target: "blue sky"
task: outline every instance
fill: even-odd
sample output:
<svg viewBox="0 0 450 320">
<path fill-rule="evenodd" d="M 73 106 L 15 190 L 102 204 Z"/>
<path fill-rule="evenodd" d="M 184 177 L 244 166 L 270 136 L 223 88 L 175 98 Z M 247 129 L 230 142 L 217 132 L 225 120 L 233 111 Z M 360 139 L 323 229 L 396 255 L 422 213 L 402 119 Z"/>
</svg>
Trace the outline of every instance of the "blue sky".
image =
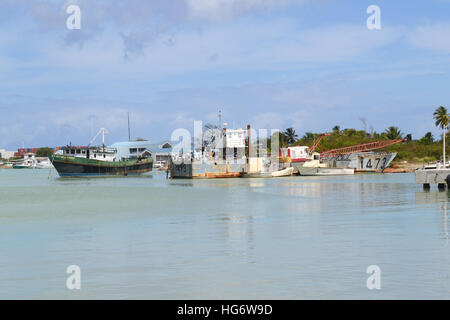
<svg viewBox="0 0 450 320">
<path fill-rule="evenodd" d="M 109 143 L 127 139 L 127 112 L 131 112 L 132 136 L 146 138 L 156 142 L 168 139 L 175 128 L 193 129 L 193 119 L 217 123 L 217 109 L 222 109 L 225 121 L 231 126 L 245 127 L 248 122 L 257 128 L 284 128 L 293 126 L 300 135 L 307 131 L 326 132 L 334 126 L 364 128 L 360 118 L 366 118 L 368 130 L 371 126 L 379 132 L 391 125 L 399 126 L 403 132 L 420 139 L 428 130 L 439 136 L 432 119 L 433 110 L 440 105 L 450 107 L 450 0 L 415 1 L 311 0 L 115 0 L 3 0 L 0 4 L 0 148 L 14 149 L 23 146 L 56 146 L 68 143 L 87 144 L 100 127 L 106 127 L 110 133 L 106 138 Z M 67 7 L 71 4 L 80 5 L 82 15 L 81 30 L 66 29 Z M 381 8 L 381 30 L 366 29 L 367 7 L 373 3 Z"/>
</svg>

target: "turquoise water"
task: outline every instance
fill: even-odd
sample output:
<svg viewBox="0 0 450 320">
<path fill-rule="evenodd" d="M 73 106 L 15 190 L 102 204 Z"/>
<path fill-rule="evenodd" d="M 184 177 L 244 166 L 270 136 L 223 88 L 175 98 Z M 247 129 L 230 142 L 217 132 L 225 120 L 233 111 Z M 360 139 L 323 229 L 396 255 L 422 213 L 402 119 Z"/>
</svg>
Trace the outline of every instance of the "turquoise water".
<svg viewBox="0 0 450 320">
<path fill-rule="evenodd" d="M 450 298 L 450 248 L 446 208 L 450 194 L 433 189 L 425 193 L 420 185 L 414 185 L 414 174 L 371 174 L 340 177 L 296 177 L 264 179 L 167 180 L 162 172 L 154 172 L 149 176 L 117 178 L 62 179 L 47 170 L 0 170 L 0 298 L 121 299 L 381 299 Z M 66 267 L 77 264 L 81 269 L 81 290 L 66 289 Z M 381 290 L 369 290 L 366 286 L 368 265 L 378 265 L 381 270 Z"/>
</svg>

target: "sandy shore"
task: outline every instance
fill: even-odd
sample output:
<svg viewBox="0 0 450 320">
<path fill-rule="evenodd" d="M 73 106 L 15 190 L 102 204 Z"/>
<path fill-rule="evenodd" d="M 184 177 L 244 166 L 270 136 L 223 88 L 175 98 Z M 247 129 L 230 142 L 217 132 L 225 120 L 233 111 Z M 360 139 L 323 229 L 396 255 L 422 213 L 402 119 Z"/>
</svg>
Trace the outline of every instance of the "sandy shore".
<svg viewBox="0 0 450 320">
<path fill-rule="evenodd" d="M 423 167 L 424 163 L 420 162 L 412 162 L 402 161 L 400 162 L 394 163 L 392 167 L 387 168 L 382 172 L 387 173 L 404 173 L 413 172 L 417 169 Z"/>
</svg>

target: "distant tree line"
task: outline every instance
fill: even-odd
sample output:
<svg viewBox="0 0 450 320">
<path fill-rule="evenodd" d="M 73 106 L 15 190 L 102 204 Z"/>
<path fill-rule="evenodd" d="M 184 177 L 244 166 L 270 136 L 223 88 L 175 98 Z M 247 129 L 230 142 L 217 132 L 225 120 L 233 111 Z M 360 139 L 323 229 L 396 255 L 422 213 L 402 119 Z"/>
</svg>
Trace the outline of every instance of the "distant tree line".
<svg viewBox="0 0 450 320">
<path fill-rule="evenodd" d="M 39 157 L 49 157 L 53 154 L 54 150 L 48 147 L 43 147 L 39 149 L 38 149 L 36 153 L 36 156 Z"/>
<path fill-rule="evenodd" d="M 331 130 L 330 135 L 321 141 L 322 148 L 327 150 L 337 148 L 382 140 L 390 140 L 405 139 L 406 143 L 401 143 L 390 146 L 384 149 L 386 151 L 398 152 L 397 159 L 400 160 L 404 159 L 414 161 L 433 161 L 441 158 L 443 146 L 447 146 L 448 136 L 447 131 L 449 124 L 449 117 L 446 107 L 440 106 L 433 112 L 433 117 L 435 121 L 435 125 L 444 131 L 438 142 L 431 132 L 427 132 L 424 136 L 414 141 L 411 133 L 404 134 L 398 126 L 390 126 L 380 133 L 378 133 L 371 128 L 370 132 L 367 132 L 367 126 L 364 119 L 360 118 L 364 126 L 364 130 L 358 130 L 351 128 L 341 129 L 340 125 L 335 125 Z M 279 133 L 280 147 L 300 145 L 306 145 L 311 146 L 314 142 L 322 133 L 305 132 L 303 136 L 299 137 L 294 128 L 290 127 Z"/>
</svg>

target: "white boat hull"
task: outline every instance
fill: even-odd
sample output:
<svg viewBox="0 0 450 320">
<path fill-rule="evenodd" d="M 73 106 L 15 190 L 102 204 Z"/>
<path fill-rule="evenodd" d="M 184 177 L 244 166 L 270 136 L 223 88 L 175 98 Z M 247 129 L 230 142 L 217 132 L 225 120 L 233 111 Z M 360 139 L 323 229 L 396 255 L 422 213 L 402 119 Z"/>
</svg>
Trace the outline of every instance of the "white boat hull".
<svg viewBox="0 0 450 320">
<path fill-rule="evenodd" d="M 272 177 L 276 177 L 291 176 L 293 173 L 294 168 L 290 167 L 278 171 L 272 172 Z"/>
<path fill-rule="evenodd" d="M 303 176 L 322 176 L 341 175 L 353 175 L 356 169 L 352 168 L 334 168 L 312 167 L 302 167 L 300 168 L 299 169 L 299 174 Z"/>
<path fill-rule="evenodd" d="M 249 178 L 263 178 L 280 177 L 291 176 L 293 173 L 294 169 L 293 167 L 289 167 L 278 171 L 270 172 L 269 172 L 247 173 L 243 175 L 244 177 Z"/>
</svg>

